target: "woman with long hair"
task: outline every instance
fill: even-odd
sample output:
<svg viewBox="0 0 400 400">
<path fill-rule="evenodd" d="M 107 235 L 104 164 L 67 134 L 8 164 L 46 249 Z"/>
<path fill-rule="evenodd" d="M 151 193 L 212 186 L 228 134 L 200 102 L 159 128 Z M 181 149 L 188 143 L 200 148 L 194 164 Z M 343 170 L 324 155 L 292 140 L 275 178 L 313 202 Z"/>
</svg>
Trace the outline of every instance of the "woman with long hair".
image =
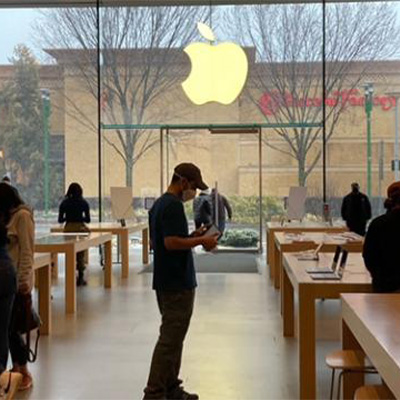
<svg viewBox="0 0 400 400">
<path fill-rule="evenodd" d="M 11 185 L 2 182 L 0 185 L 0 224 L 4 224 L 7 229 L 8 244 L 7 249 L 12 262 L 16 270 L 17 284 L 17 293 L 24 295 L 30 295 L 33 287 L 34 234 L 34 222 L 32 210 L 23 202 L 18 193 Z M 24 340 L 20 333 L 14 331 L 11 325 L 9 335 L 9 345 L 13 366 L 12 372 L 18 372 L 22 374 L 22 381 L 18 390 L 25 390 L 30 388 L 33 383 L 32 377 L 27 366 L 28 358 L 28 354 Z M 12 315 L 17 312 L 13 306 L 11 320 L 15 317 Z"/>
<path fill-rule="evenodd" d="M 71 183 L 64 198 L 59 207 L 59 212 L 58 223 L 65 223 L 64 232 L 88 232 L 89 230 L 85 223 L 90 223 L 90 208 L 88 202 L 84 199 L 82 187 L 77 183 Z M 83 286 L 87 284 L 84 278 L 85 262 L 85 257 L 84 252 L 79 252 L 77 255 L 77 269 L 78 271 L 77 286 Z"/>
</svg>

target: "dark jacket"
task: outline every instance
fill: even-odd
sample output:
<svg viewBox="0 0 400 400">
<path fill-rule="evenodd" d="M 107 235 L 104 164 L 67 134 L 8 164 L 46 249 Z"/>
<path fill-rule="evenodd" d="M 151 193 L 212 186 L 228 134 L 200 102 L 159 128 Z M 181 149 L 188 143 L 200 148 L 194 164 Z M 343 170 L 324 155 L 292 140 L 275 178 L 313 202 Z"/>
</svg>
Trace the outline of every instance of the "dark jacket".
<svg viewBox="0 0 400 400">
<path fill-rule="evenodd" d="M 365 234 L 365 227 L 368 220 L 371 219 L 372 214 L 371 211 L 371 206 L 368 197 L 364 194 L 360 192 L 353 192 L 344 197 L 342 204 L 341 213 L 343 220 L 345 220 L 347 225 L 349 229 L 357 233 Z"/>
<path fill-rule="evenodd" d="M 66 197 L 60 205 L 59 210 L 58 222 L 61 223 L 67 222 L 68 223 L 90 223 L 90 211 L 88 202 L 82 197 L 78 198 L 72 198 Z"/>
<path fill-rule="evenodd" d="M 225 208 L 228 214 L 228 218 L 231 219 L 232 217 L 232 209 L 226 197 L 220 194 L 217 195 L 218 219 L 218 223 L 226 220 L 226 215 Z M 216 205 L 215 206 L 216 201 L 216 197 L 214 191 L 211 195 L 212 207 L 212 220 L 215 221 Z"/>
<path fill-rule="evenodd" d="M 194 217 L 195 221 L 197 221 L 202 224 L 209 224 L 212 222 L 211 217 L 212 217 L 211 202 L 210 196 L 204 193 L 200 193 L 200 195 L 195 198 L 193 202 L 193 207 Z"/>
<path fill-rule="evenodd" d="M 363 255 L 366 267 L 370 273 L 372 278 L 374 291 L 379 293 L 392 292 L 400 290 L 400 254 L 399 250 L 400 246 L 400 209 L 396 209 L 378 217 L 371 222 L 364 243 Z"/>
</svg>

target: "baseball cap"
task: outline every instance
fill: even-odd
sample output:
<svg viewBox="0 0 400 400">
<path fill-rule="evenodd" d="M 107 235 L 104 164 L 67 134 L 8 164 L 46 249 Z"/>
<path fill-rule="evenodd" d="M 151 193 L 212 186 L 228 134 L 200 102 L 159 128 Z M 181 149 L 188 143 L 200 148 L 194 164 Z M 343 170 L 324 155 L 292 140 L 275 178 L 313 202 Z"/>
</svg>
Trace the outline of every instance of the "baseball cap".
<svg viewBox="0 0 400 400">
<path fill-rule="evenodd" d="M 201 190 L 205 190 L 209 187 L 204 183 L 202 178 L 200 169 L 195 165 L 192 163 L 182 163 L 175 167 L 174 172 L 177 175 L 186 179 L 191 182 L 194 182 L 197 188 Z"/>
<path fill-rule="evenodd" d="M 393 183 L 388 187 L 387 192 L 387 194 L 388 198 L 392 199 L 396 198 L 400 198 L 400 181 L 398 181 Z"/>
</svg>

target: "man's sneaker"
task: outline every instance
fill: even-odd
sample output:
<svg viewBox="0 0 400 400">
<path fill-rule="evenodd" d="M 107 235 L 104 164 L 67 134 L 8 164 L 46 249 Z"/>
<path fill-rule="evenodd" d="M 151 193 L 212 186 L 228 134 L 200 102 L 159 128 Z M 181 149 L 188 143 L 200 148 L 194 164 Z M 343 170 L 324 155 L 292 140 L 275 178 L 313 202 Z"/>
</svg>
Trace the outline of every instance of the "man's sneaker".
<svg viewBox="0 0 400 400">
<path fill-rule="evenodd" d="M 15 372 L 11 372 L 5 371 L 0 377 L 0 399 L 11 400 L 14 398 L 15 394 L 18 390 L 23 377 L 21 373 Z"/>
<path fill-rule="evenodd" d="M 199 400 L 199 396 L 196 394 L 186 392 L 182 387 L 178 387 L 172 392 L 167 395 L 168 400 Z"/>
</svg>

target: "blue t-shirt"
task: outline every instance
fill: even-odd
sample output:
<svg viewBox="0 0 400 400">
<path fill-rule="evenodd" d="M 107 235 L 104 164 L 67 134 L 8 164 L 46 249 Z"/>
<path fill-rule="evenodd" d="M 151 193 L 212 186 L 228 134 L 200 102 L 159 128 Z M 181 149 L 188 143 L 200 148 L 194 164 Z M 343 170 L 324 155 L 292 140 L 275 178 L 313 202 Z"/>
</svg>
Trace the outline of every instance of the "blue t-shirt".
<svg viewBox="0 0 400 400">
<path fill-rule="evenodd" d="M 175 291 L 193 289 L 197 286 L 192 251 L 190 250 L 178 250 L 170 251 L 165 248 L 164 239 L 171 236 L 185 237 L 189 236 L 187 219 L 186 218 L 183 205 L 180 199 L 169 193 L 164 193 L 154 204 L 149 213 L 149 217 L 150 235 L 154 252 L 154 264 L 153 289 L 160 291 Z"/>
</svg>

